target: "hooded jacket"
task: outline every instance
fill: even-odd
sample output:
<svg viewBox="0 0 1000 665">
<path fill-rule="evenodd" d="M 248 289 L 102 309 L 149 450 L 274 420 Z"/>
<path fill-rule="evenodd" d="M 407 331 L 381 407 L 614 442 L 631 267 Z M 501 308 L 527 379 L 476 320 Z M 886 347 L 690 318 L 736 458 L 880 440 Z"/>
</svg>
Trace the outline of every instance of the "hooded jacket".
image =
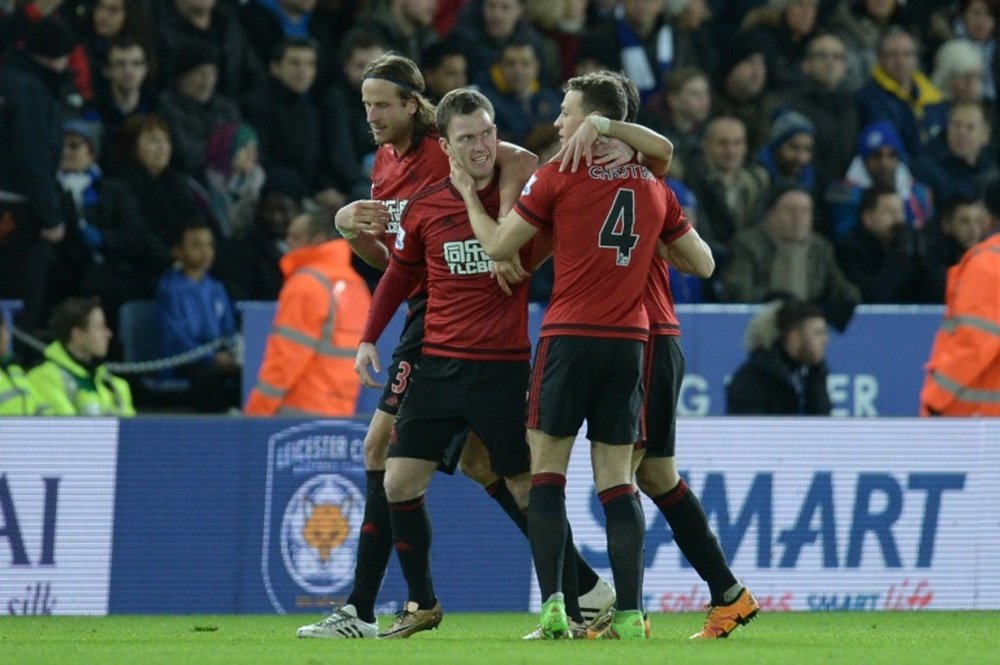
<svg viewBox="0 0 1000 665">
<path fill-rule="evenodd" d="M 351 268 L 351 250 L 347 241 L 339 239 L 291 251 L 280 262 L 285 281 L 279 296 L 277 310 L 255 387 L 251 392 L 243 411 L 249 415 L 322 416 L 353 416 L 361 386 L 354 370 L 354 360 L 371 301 L 371 295 L 363 279 Z"/>
</svg>

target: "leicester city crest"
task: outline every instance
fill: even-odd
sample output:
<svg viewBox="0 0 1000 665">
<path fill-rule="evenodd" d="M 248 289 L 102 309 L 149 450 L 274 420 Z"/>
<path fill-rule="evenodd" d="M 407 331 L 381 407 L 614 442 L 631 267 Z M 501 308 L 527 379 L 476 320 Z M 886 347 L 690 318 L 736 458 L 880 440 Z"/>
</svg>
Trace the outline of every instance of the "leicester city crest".
<svg viewBox="0 0 1000 665">
<path fill-rule="evenodd" d="M 350 590 L 357 553 L 358 536 L 364 513 L 364 462 L 363 447 L 364 427 L 341 421 L 319 421 L 289 428 L 269 438 L 262 564 L 263 581 L 272 604 L 279 613 L 324 608 Z"/>
</svg>

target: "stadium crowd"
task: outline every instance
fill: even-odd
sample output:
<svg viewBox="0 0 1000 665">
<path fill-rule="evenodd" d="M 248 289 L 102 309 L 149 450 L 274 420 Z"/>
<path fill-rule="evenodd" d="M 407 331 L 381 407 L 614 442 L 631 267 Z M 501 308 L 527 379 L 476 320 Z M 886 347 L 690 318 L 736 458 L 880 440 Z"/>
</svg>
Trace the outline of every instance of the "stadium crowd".
<svg viewBox="0 0 1000 665">
<path fill-rule="evenodd" d="M 637 121 L 667 136 L 675 146 L 668 181 L 718 265 L 710 280 L 672 273 L 673 296 L 678 303 L 803 300 L 817 305 L 833 327 L 844 330 L 859 303 L 943 303 L 947 269 L 1000 224 L 1000 166 L 997 158 L 998 0 L 366 0 L 2 0 L 0 11 L 0 297 L 24 302 L 14 324 L 49 340 L 57 338 L 50 316 L 68 298 L 98 296 L 111 331 L 116 329 L 122 304 L 155 298 L 174 282 L 177 297 L 190 302 L 161 310 L 202 318 L 198 332 L 165 341 L 164 353 L 184 351 L 232 328 L 233 300 L 277 300 L 289 222 L 304 210 L 336 210 L 370 195 L 375 145 L 360 97 L 362 71 L 378 55 L 394 50 L 420 64 L 432 102 L 453 89 L 473 85 L 493 103 L 500 138 L 549 159 L 560 147 L 555 127 L 566 79 L 602 69 L 625 72 L 643 98 Z M 198 270 L 183 272 L 178 247 L 195 227 L 204 241 Z M 546 303 L 552 286 L 551 261 L 532 278 L 531 299 Z M 381 274 L 355 256 L 352 265 L 373 290 Z M 121 357 L 121 347 L 112 340 L 110 357 Z"/>
</svg>

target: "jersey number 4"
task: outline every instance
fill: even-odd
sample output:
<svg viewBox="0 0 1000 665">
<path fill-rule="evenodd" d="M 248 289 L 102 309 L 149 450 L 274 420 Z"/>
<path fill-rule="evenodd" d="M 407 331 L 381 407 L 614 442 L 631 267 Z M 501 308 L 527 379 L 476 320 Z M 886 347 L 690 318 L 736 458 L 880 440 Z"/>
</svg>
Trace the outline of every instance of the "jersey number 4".
<svg viewBox="0 0 1000 665">
<path fill-rule="evenodd" d="M 599 247 L 616 250 L 616 266 L 629 266 L 632 252 L 638 242 L 639 237 L 633 233 L 635 218 L 635 194 L 633 190 L 627 189 L 619 189 L 608 213 L 602 225 L 599 237 Z"/>
</svg>

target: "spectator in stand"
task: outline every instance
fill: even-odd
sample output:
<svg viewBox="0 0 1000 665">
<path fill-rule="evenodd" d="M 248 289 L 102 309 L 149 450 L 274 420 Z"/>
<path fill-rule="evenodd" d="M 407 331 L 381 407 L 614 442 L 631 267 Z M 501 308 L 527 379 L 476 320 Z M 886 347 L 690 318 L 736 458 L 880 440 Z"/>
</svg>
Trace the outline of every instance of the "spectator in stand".
<svg viewBox="0 0 1000 665">
<path fill-rule="evenodd" d="M 857 94 L 857 103 L 861 122 L 865 125 L 881 120 L 887 120 L 895 126 L 909 155 L 918 155 L 929 142 L 943 132 L 946 122 L 947 110 L 942 94 L 926 76 L 918 70 L 918 45 L 916 39 L 902 28 L 892 27 L 887 30 L 879 41 L 877 64 L 873 68 L 869 77 Z"/>
<path fill-rule="evenodd" d="M 251 225 L 255 209 L 261 189 L 266 179 L 265 172 L 258 162 L 258 149 L 259 141 L 256 131 L 247 123 L 231 122 L 220 126 L 209 137 L 207 151 L 206 187 L 215 224 L 223 230 L 222 237 L 243 236 Z"/>
<path fill-rule="evenodd" d="M 125 380 L 110 373 L 104 362 L 113 333 L 108 327 L 100 301 L 96 298 L 71 298 L 58 305 L 52 313 L 48 327 L 57 339 L 44 350 L 44 361 L 28 372 L 28 378 L 34 387 L 39 400 L 49 408 L 53 416 L 102 416 L 127 417 L 136 415 L 129 385 Z"/>
<path fill-rule="evenodd" d="M 448 91 L 468 86 L 468 72 L 466 52 L 466 47 L 457 39 L 445 39 L 434 43 L 427 47 L 421 55 L 422 69 L 426 86 L 426 96 L 435 105 Z M 360 89 L 352 92 L 352 99 L 356 99 L 360 93 Z"/>
<path fill-rule="evenodd" d="M 680 44 L 676 37 L 676 32 L 664 16 L 665 3 L 661 0 L 624 0 L 612 18 L 585 32 L 580 51 L 581 57 L 597 60 L 604 68 L 614 71 L 622 71 L 637 85 L 644 104 L 662 89 L 663 75 L 675 66 L 684 65 L 697 65 L 692 53 L 680 53 L 677 48 Z"/>
<path fill-rule="evenodd" d="M 750 357 L 734 373 L 731 381 L 726 388 L 727 415 L 799 415 L 830 416 L 832 406 L 827 387 L 828 368 L 826 362 L 828 339 L 827 323 L 821 308 L 814 304 L 800 301 L 790 301 L 769 306 L 756 315 L 747 327 L 746 344 Z"/>
<path fill-rule="evenodd" d="M 732 240 L 729 262 L 722 276 L 721 300 L 725 302 L 751 303 L 791 297 L 820 305 L 826 313 L 828 321 L 840 331 L 845 328 L 860 298 L 857 288 L 845 278 L 835 259 L 834 247 L 829 241 L 813 232 L 813 202 L 809 192 L 799 186 L 774 189 L 769 197 L 763 222 L 743 231 Z"/>
<path fill-rule="evenodd" d="M 965 254 L 960 263 L 949 270 L 948 274 L 944 321 L 937 334 L 926 369 L 928 373 L 920 397 L 920 414 L 926 416 L 1000 416 L 1000 283 L 1000 234 L 994 231 Z M 987 203 L 992 222 L 996 224 L 1000 215 L 1000 183 L 993 183 L 987 193 Z"/>
<path fill-rule="evenodd" d="M 846 87 L 846 47 L 840 38 L 830 33 L 819 33 L 808 42 L 801 67 L 804 76 L 799 84 L 788 91 L 785 96 L 788 107 L 801 113 L 809 119 L 816 128 L 814 157 L 818 180 L 829 184 L 843 178 L 854 154 L 854 145 L 860 128 L 857 111 L 852 92 Z"/>
<path fill-rule="evenodd" d="M 945 100 L 951 103 L 967 101 L 978 102 L 983 100 L 983 84 L 984 70 L 981 50 L 970 41 L 963 39 L 956 39 L 945 42 L 937 51 L 934 58 L 934 68 L 931 81 L 940 89 Z"/>
<path fill-rule="evenodd" d="M 139 214 L 137 204 L 122 181 L 106 178 L 96 161 L 100 146 L 100 127 L 93 122 L 74 120 L 64 124 L 64 145 L 57 178 L 63 192 L 62 207 L 67 224 L 66 237 L 55 247 L 56 255 L 48 277 L 48 302 L 54 304 L 73 296 L 97 295 L 106 307 L 113 328 L 119 306 L 128 300 L 152 297 L 153 284 L 140 279 L 149 250 L 149 234 Z"/>
<path fill-rule="evenodd" d="M 146 258 L 141 265 L 143 279 L 154 286 L 162 273 L 172 264 L 170 247 L 182 222 L 203 215 L 202 211 L 207 211 L 207 200 L 192 179 L 170 166 L 172 147 L 170 131 L 165 121 L 157 115 L 136 116 L 127 121 L 123 130 L 125 154 L 121 176 L 130 194 L 138 204 L 140 217 L 148 231 Z M 155 290 L 150 285 L 149 294 Z"/>
<path fill-rule="evenodd" d="M 235 311 L 223 285 L 208 274 L 215 257 L 214 240 L 211 228 L 204 221 L 192 220 L 181 225 L 171 250 L 176 263 L 161 276 L 156 294 L 157 314 L 161 332 L 161 351 L 164 358 L 177 355 L 222 338 L 232 338 L 236 333 Z M 177 375 L 190 380 L 192 400 L 200 413 L 217 413 L 238 407 L 240 402 L 240 366 L 230 344 L 174 371 Z"/>
<path fill-rule="evenodd" d="M 161 60 L 160 64 L 167 78 L 177 76 L 179 61 L 183 60 L 192 43 L 213 44 L 218 50 L 218 91 L 228 99 L 237 100 L 256 94 L 265 81 L 263 66 L 254 53 L 237 17 L 234 3 L 211 0 L 167 0 L 157 22 L 157 52 Z"/>
<path fill-rule="evenodd" d="M 54 176 L 59 165 L 62 143 L 62 115 L 64 110 L 59 93 L 75 42 L 69 27 L 60 19 L 49 17 L 31 25 L 23 48 L 8 50 L 0 67 L 0 99 L 4 100 L 0 121 L 0 263 L 0 299 L 19 299 L 24 304 L 14 323 L 31 332 L 41 320 L 46 278 L 52 245 L 61 241 L 65 233 L 65 224 L 60 211 L 60 191 Z"/>
<path fill-rule="evenodd" d="M 24 370 L 13 362 L 10 328 L 5 311 L 0 316 L 0 417 L 19 416 L 34 416 L 50 415 L 48 407 L 41 402 L 33 385 L 28 379 Z"/>
<path fill-rule="evenodd" d="M 664 90 L 646 110 L 650 113 L 645 123 L 662 134 L 669 137 L 674 147 L 673 158 L 671 162 L 671 173 L 683 179 L 687 168 L 703 159 L 702 150 L 705 124 L 711 110 L 711 90 L 708 76 L 699 68 L 682 66 L 671 70 L 664 78 Z"/>
<path fill-rule="evenodd" d="M 958 39 L 967 40 L 975 46 L 980 59 L 979 66 L 983 73 L 981 93 L 981 97 L 991 102 L 996 98 L 995 81 L 993 67 L 997 57 L 996 41 L 998 13 L 1000 13 L 1000 4 L 995 0 L 961 0 L 957 2 L 947 3 L 931 20 L 932 29 L 944 39 Z"/>
<path fill-rule="evenodd" d="M 818 181 L 813 161 L 815 138 L 815 128 L 811 121 L 803 115 L 795 111 L 786 110 L 777 116 L 772 126 L 770 138 L 767 144 L 757 156 L 757 162 L 768 174 L 771 188 L 795 185 L 806 189 L 814 198 L 823 191 L 823 184 Z"/>
<path fill-rule="evenodd" d="M 844 237 L 856 224 L 859 218 L 858 209 L 863 192 L 871 186 L 894 188 L 904 201 L 904 212 L 907 223 L 917 228 L 922 228 L 933 218 L 934 210 L 931 191 L 926 185 L 915 180 L 907 164 L 905 150 L 895 128 L 887 121 L 880 121 L 866 126 L 858 136 L 858 153 L 851 163 L 844 180 L 831 186 L 826 195 L 828 213 L 824 233 L 836 241 Z"/>
<path fill-rule="evenodd" d="M 558 81 L 568 80 L 576 74 L 576 65 L 583 33 L 587 26 L 587 0 L 526 0 L 525 5 L 526 16 L 533 26 L 556 47 L 559 65 L 555 73 Z"/>
<path fill-rule="evenodd" d="M 766 45 L 759 33 L 748 31 L 739 33 L 733 45 L 724 51 L 721 70 L 720 87 L 713 99 L 714 114 L 738 117 L 745 125 L 747 145 L 750 154 L 756 154 L 766 143 L 769 136 L 773 112 L 779 105 L 778 100 L 765 92 L 767 85 Z"/>
<path fill-rule="evenodd" d="M 743 29 L 759 28 L 766 45 L 766 55 L 768 66 L 768 83 L 773 90 L 785 90 L 799 83 L 802 77 L 799 65 L 803 61 L 807 44 L 814 34 L 816 29 L 819 0 L 771 0 L 751 12 L 744 18 Z"/>
<path fill-rule="evenodd" d="M 709 121 L 705 128 L 704 151 L 704 164 L 690 170 L 685 181 L 692 191 L 699 204 L 698 218 L 699 222 L 698 232 L 709 245 L 720 268 L 724 266 L 732 238 L 758 221 L 763 210 L 763 204 L 768 184 L 768 176 L 760 166 L 746 164 L 747 146 L 745 127 L 742 121 L 735 117 L 721 116 Z"/>
<path fill-rule="evenodd" d="M 944 207 L 937 223 L 927 228 L 928 266 L 931 281 L 934 291 L 932 300 L 936 303 L 944 302 L 947 271 L 950 267 L 958 264 L 965 253 L 986 236 L 988 222 L 988 215 L 982 199 L 955 199 Z"/>
<path fill-rule="evenodd" d="M 858 287 L 864 304 L 934 303 L 934 289 L 928 263 L 926 239 L 922 231 L 906 224 L 902 199 L 894 188 L 873 186 L 863 193 L 860 204 L 860 222 L 837 244 L 837 256 L 846 278 Z"/>
<path fill-rule="evenodd" d="M 847 88 L 855 91 L 862 86 L 876 62 L 880 37 L 892 26 L 902 26 L 905 20 L 904 0 L 848 0 L 839 4 L 829 22 L 829 29 L 840 37 L 845 42 L 848 58 Z"/>
<path fill-rule="evenodd" d="M 559 115 L 563 96 L 561 92 L 541 84 L 539 80 L 540 62 L 532 42 L 513 39 L 501 48 L 499 60 L 491 69 L 488 79 L 480 88 L 483 93 L 492 103 L 496 114 L 495 122 L 500 140 L 517 144 L 535 153 L 545 152 L 553 143 L 558 141 L 558 129 L 552 124 Z"/>
<path fill-rule="evenodd" d="M 266 172 L 280 167 L 294 170 L 307 185 L 317 202 L 335 211 L 348 201 L 346 195 L 335 186 L 330 160 L 341 159 L 342 155 L 327 155 L 324 150 L 324 115 L 319 103 L 311 94 L 317 71 L 317 51 L 315 43 L 307 39 L 287 39 L 274 51 L 270 64 L 270 76 L 266 93 L 245 104 L 246 118 L 260 134 L 260 159 Z"/>
<path fill-rule="evenodd" d="M 203 178 L 207 164 L 206 148 L 209 136 L 220 126 L 240 119 L 240 111 L 235 102 L 219 93 L 217 87 L 219 71 L 218 52 L 214 45 L 199 41 L 189 43 L 174 61 L 175 76 L 170 87 L 161 94 L 159 101 L 160 113 L 170 126 L 173 143 L 173 163 L 182 171 L 193 178 Z"/>
<path fill-rule="evenodd" d="M 314 15 L 319 0 L 248 0 L 240 5 L 239 18 L 258 61 L 267 64 L 276 48 L 287 38 L 310 39 L 316 44 L 318 57 L 317 88 L 324 92 L 333 80 L 336 48 L 337 43 L 330 31 L 330 25 Z"/>
<path fill-rule="evenodd" d="M 368 64 L 387 51 L 380 37 L 373 33 L 358 30 L 349 34 L 342 45 L 340 55 L 340 76 L 337 84 L 331 87 L 323 102 L 326 154 L 337 156 L 330 163 L 336 187 L 347 194 L 350 201 L 369 198 L 371 187 L 370 175 L 376 149 L 363 104 L 359 103 L 363 71 Z"/>
<path fill-rule="evenodd" d="M 100 89 L 94 102 L 83 114 L 84 118 L 101 124 L 104 131 L 104 144 L 112 148 L 119 143 L 121 127 L 128 118 L 138 115 L 145 115 L 156 111 L 157 101 L 150 91 L 148 76 L 150 70 L 146 47 L 127 36 L 110 44 L 104 71 L 108 84 L 105 89 Z M 112 171 L 116 166 L 113 161 L 117 155 L 115 150 L 107 149 L 102 157 L 102 167 Z"/>
<path fill-rule="evenodd" d="M 321 208 L 316 213 L 297 216 L 288 229 L 289 252 L 280 262 L 286 281 L 279 296 L 273 331 L 268 339 L 256 386 L 251 392 L 243 411 L 248 415 L 271 416 L 349 417 L 355 415 L 360 383 L 354 369 L 353 353 L 360 342 L 372 297 L 363 280 L 351 267 L 351 246 L 336 233 L 332 213 Z"/>
<path fill-rule="evenodd" d="M 422 50 L 438 39 L 433 23 L 437 6 L 436 0 L 370 0 L 362 10 L 356 25 L 365 31 L 377 33 L 388 48 L 420 64 L 419 60 Z"/>
<path fill-rule="evenodd" d="M 675 39 L 686 41 L 690 44 L 677 49 L 678 53 L 691 53 L 690 61 L 686 65 L 696 67 L 706 72 L 712 81 L 719 76 L 720 62 L 719 48 L 708 23 L 712 20 L 712 11 L 709 5 L 709 0 L 665 0 L 665 16 L 674 29 Z"/>
<path fill-rule="evenodd" d="M 960 102 L 952 105 L 949 111 L 946 134 L 931 143 L 914 164 L 914 174 L 932 188 L 937 205 L 945 205 L 955 198 L 976 198 L 982 195 L 987 183 L 999 177 L 995 153 L 989 149 L 991 131 L 981 102 Z"/>
<path fill-rule="evenodd" d="M 541 80 L 552 86 L 558 81 L 558 65 L 555 47 L 532 26 L 525 16 L 525 0 L 470 0 L 464 9 L 454 33 L 468 45 L 468 75 L 471 82 L 487 77 L 490 66 L 498 59 L 502 46 L 515 38 L 533 42 L 541 59 Z"/>
<path fill-rule="evenodd" d="M 244 235 L 225 239 L 220 244 L 212 273 L 222 281 L 231 297 L 236 302 L 247 300 L 276 300 L 283 280 L 279 264 L 287 249 L 286 237 L 289 223 L 300 211 L 300 203 L 307 195 L 306 187 L 294 172 L 282 170 L 269 173 L 256 208 L 253 226 Z"/>
<path fill-rule="evenodd" d="M 153 28 L 147 4 L 141 0 L 98 0 L 87 8 L 87 13 L 82 23 L 82 37 L 88 53 L 93 88 L 97 96 L 107 95 L 109 91 L 109 77 L 110 53 L 112 45 L 119 41 L 126 40 L 140 45 L 147 58 L 145 74 L 156 71 L 155 66 L 150 70 L 150 66 L 153 54 Z"/>
</svg>

